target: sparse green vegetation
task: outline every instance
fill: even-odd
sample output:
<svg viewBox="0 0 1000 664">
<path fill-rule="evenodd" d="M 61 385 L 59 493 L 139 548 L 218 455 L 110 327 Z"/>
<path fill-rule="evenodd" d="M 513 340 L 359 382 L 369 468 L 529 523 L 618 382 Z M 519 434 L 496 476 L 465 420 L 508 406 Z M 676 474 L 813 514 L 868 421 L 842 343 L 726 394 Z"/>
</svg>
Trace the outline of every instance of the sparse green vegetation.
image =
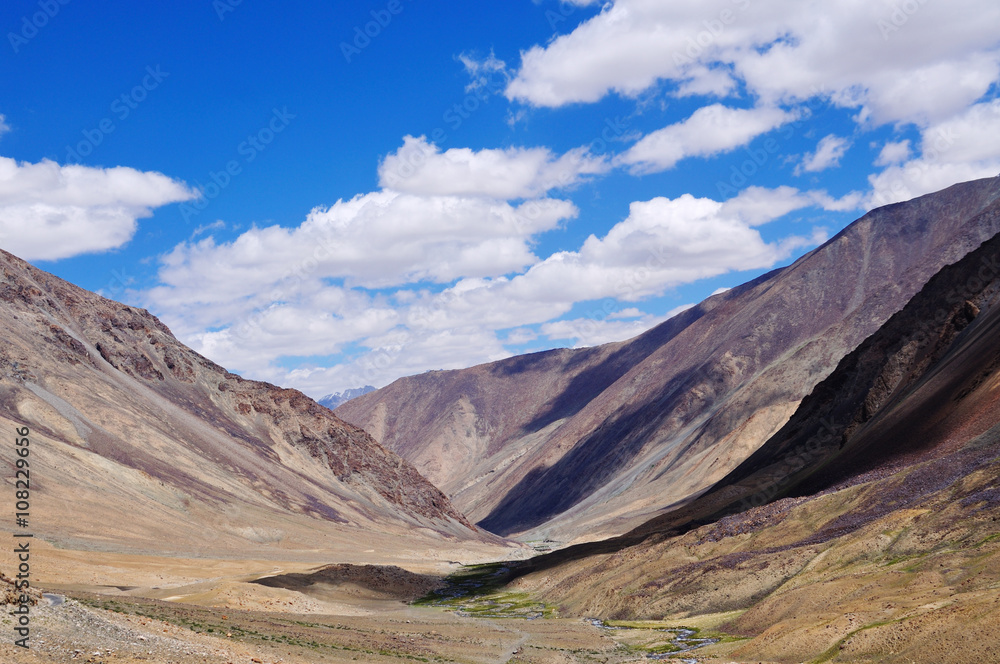
<svg viewBox="0 0 1000 664">
<path fill-rule="evenodd" d="M 594 622 L 608 629 L 623 630 L 622 638 L 628 638 L 628 631 L 660 633 L 652 640 L 648 636 L 626 645 L 631 651 L 657 655 L 688 652 L 698 648 L 725 640 L 730 641 L 739 640 L 720 633 L 703 634 L 699 628 L 679 625 L 672 621 L 642 620 L 608 620 Z"/>
<path fill-rule="evenodd" d="M 415 601 L 413 605 L 434 606 L 454 611 L 459 614 L 487 618 L 517 618 L 526 619 L 551 618 L 555 616 L 555 608 L 532 598 L 528 593 L 504 591 L 503 588 L 510 577 L 510 568 L 498 563 L 468 566 L 446 578 L 444 586 Z"/>
</svg>

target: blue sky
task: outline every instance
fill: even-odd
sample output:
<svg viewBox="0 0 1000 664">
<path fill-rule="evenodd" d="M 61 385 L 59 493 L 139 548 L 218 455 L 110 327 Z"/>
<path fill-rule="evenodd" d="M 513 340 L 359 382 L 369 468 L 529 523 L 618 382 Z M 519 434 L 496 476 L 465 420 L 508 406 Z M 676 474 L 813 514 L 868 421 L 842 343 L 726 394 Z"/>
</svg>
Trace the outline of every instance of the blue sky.
<svg viewBox="0 0 1000 664">
<path fill-rule="evenodd" d="M 795 260 L 869 209 L 1000 171 L 1000 6 L 986 1 L 697 2 L 508 0 L 494 3 L 395 1 L 333 3 L 208 0 L 146 3 L 9 0 L 0 11 L 0 246 L 78 285 L 157 313 L 184 342 L 232 370 L 318 395 L 432 369 L 462 367 L 522 352 L 627 339 L 714 292 Z"/>
</svg>

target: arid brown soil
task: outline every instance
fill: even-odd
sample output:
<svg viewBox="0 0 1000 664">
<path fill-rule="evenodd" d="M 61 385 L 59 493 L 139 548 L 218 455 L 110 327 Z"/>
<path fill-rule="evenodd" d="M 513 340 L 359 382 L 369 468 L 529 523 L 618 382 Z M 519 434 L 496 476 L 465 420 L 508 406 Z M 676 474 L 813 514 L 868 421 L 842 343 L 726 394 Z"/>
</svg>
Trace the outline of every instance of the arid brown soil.
<svg viewBox="0 0 1000 664">
<path fill-rule="evenodd" d="M 6 664 L 77 662 L 128 664 L 150 663 L 163 664 L 318 664 L 324 662 L 395 663 L 421 661 L 474 663 L 515 662 L 543 664 L 573 662 L 604 662 L 610 664 L 635 660 L 635 651 L 626 644 L 651 641 L 647 634 L 610 633 L 576 618 L 531 621 L 510 619 L 488 620 L 463 616 L 433 608 L 410 606 L 396 599 L 372 599 L 373 595 L 392 595 L 399 580 L 413 582 L 428 576 L 396 569 L 329 567 L 325 576 L 331 587 L 342 586 L 344 603 L 317 601 L 297 591 L 278 589 L 231 578 L 208 578 L 176 593 L 197 587 L 203 592 L 168 601 L 147 597 L 150 588 L 129 587 L 96 593 L 79 590 L 52 589 L 58 604 L 50 604 L 51 593 L 32 612 L 30 649 L 17 648 L 7 639 L 0 641 L 0 660 Z M 165 572 L 196 574 L 197 561 L 160 561 Z M 216 567 L 206 560 L 205 575 L 239 571 L 239 562 Z M 117 578 L 122 581 L 139 580 L 156 569 L 144 566 Z M 371 593 L 366 599 L 355 593 L 360 579 Z M 10 626 L 10 617 L 3 615 L 0 625 L 6 633 Z M 236 595 L 242 598 L 239 607 L 225 604 Z"/>
</svg>

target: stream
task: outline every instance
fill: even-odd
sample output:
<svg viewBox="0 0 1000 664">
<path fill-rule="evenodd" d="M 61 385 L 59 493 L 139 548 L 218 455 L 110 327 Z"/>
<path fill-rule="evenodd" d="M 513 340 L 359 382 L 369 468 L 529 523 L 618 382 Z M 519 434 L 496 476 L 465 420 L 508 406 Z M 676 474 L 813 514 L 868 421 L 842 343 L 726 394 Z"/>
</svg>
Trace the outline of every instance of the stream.
<svg viewBox="0 0 1000 664">
<path fill-rule="evenodd" d="M 719 642 L 719 638 L 696 637 L 697 631 L 692 629 L 684 628 L 651 628 L 650 631 L 672 633 L 671 644 L 678 649 L 669 652 L 661 653 L 648 653 L 645 658 L 653 660 L 663 660 Z M 609 625 L 602 620 L 594 618 L 586 618 L 585 621 L 601 629 L 610 630 L 643 629 Z M 678 660 L 689 664 L 697 664 L 697 659 Z"/>
</svg>

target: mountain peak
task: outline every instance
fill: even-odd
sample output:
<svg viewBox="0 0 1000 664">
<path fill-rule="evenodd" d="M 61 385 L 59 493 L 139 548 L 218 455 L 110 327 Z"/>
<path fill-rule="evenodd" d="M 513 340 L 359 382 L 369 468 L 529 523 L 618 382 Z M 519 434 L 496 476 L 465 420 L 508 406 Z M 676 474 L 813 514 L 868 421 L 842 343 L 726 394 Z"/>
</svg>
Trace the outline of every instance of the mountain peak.
<svg viewBox="0 0 1000 664">
<path fill-rule="evenodd" d="M 332 410 L 352 399 L 365 395 L 376 390 L 375 386 L 368 385 L 358 388 L 352 388 L 339 392 L 329 394 L 319 399 L 318 403 Z"/>
</svg>

